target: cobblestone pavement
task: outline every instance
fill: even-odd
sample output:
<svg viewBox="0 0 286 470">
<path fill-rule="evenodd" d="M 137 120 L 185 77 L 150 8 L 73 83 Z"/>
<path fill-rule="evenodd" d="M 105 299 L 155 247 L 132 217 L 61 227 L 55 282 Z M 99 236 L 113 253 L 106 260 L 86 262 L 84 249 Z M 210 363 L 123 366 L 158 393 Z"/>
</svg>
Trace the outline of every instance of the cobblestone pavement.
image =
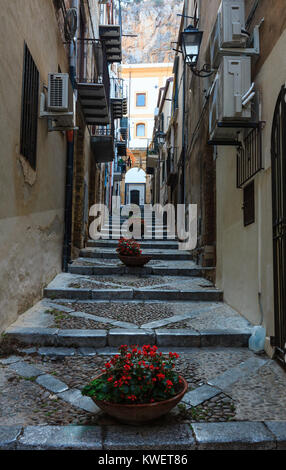
<svg viewBox="0 0 286 470">
<path fill-rule="evenodd" d="M 263 354 L 256 355 L 246 347 L 253 325 L 222 301 L 222 292 L 215 290 L 211 282 L 204 278 L 200 271 L 188 272 L 197 266 L 189 259 L 172 260 L 167 255 L 165 260 L 151 260 L 153 274 L 125 274 L 117 268 L 117 274 L 112 273 L 113 266 L 118 266 L 118 259 L 83 257 L 72 264 L 77 267 L 77 273 L 63 273 L 55 278 L 45 291 L 46 297 L 21 316 L 6 333 L 7 337 L 0 345 L 0 425 L 113 425 L 117 422 L 101 412 L 91 398 L 82 396 L 81 390 L 86 383 L 99 374 L 108 358 L 118 350 L 110 347 L 127 342 L 134 345 L 134 337 L 141 344 L 148 341 L 158 345 L 168 345 L 162 352 L 167 354 L 170 350 L 180 354 L 177 364 L 177 371 L 188 381 L 188 391 L 178 406 L 154 424 L 184 426 L 196 423 L 205 423 L 253 421 L 277 421 L 286 420 L 286 373 L 272 360 Z M 19 337 L 27 346 L 17 344 Z M 166 250 L 156 250 L 163 257 Z M 91 290 L 91 296 L 86 296 L 85 290 Z M 168 253 L 175 255 L 175 250 L 168 249 Z M 133 296 L 136 290 L 141 294 L 137 297 Z M 96 270 L 87 268 L 94 265 Z M 181 347 L 171 347 L 172 343 Z"/>
<path fill-rule="evenodd" d="M 77 401 L 72 401 L 67 393 L 80 391 L 84 384 L 98 374 L 109 356 L 93 352 L 74 350 L 61 351 L 63 355 L 50 348 L 33 348 L 28 355 L 22 349 L 9 356 L 2 354 L 0 360 L 0 425 L 13 425 L 48 424 L 52 425 L 79 424 L 115 424 L 115 421 L 101 412 L 95 413 L 85 408 L 86 404 L 82 405 L 79 396 Z M 189 406 L 182 402 L 170 413 L 158 421 L 159 424 L 230 421 L 242 421 L 282 420 L 286 418 L 286 374 L 276 363 L 263 355 L 258 357 L 246 348 L 201 348 L 181 351 L 177 365 L 177 369 L 188 381 L 190 393 L 202 393 L 209 383 L 228 372 L 233 374 L 230 384 L 216 390 L 216 395 L 207 399 L 201 398 L 197 406 Z M 36 375 L 58 379 L 67 391 L 56 393 L 46 388 Z M 262 365 L 256 369 L 252 368 L 238 377 L 234 373 L 237 367 L 248 362 L 262 360 Z M 34 367 L 30 372 L 23 368 L 23 364 Z"/>
</svg>

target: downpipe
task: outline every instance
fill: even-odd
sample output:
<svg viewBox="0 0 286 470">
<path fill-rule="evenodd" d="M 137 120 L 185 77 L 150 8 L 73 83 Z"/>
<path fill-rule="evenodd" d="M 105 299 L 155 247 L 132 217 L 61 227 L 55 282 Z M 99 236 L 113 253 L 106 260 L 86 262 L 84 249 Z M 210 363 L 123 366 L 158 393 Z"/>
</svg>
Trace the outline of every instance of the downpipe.
<svg viewBox="0 0 286 470">
<path fill-rule="evenodd" d="M 66 168 L 65 200 L 64 232 L 64 234 L 62 261 L 62 268 L 64 272 L 68 272 L 68 267 L 71 260 L 72 240 L 72 217 L 73 185 L 74 152 L 74 131 L 66 131 L 67 143 Z M 73 90 L 75 90 L 76 80 L 77 49 L 77 32 L 74 39 L 75 40 L 71 41 L 69 53 L 69 75 Z M 79 18 L 79 0 L 72 0 L 71 5 L 77 12 L 77 18 Z"/>
</svg>

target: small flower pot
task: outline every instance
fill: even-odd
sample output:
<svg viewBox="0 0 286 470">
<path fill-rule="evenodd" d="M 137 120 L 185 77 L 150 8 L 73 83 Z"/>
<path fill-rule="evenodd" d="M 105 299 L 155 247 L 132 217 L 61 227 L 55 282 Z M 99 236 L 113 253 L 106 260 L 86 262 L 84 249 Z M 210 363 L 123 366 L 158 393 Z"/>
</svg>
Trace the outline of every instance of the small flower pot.
<svg viewBox="0 0 286 470">
<path fill-rule="evenodd" d="M 160 402 L 141 404 L 118 404 L 100 401 L 95 398 L 91 397 L 97 406 L 109 415 L 123 423 L 137 425 L 147 423 L 156 419 L 166 414 L 180 402 L 187 391 L 188 387 L 186 380 L 182 377 L 180 377 L 182 384 L 182 389 L 178 394 L 171 398 Z"/>
<path fill-rule="evenodd" d="M 119 259 L 127 266 L 131 266 L 136 267 L 144 266 L 146 264 L 151 260 L 151 256 L 146 256 L 142 255 L 138 256 L 127 256 L 118 254 Z"/>
</svg>

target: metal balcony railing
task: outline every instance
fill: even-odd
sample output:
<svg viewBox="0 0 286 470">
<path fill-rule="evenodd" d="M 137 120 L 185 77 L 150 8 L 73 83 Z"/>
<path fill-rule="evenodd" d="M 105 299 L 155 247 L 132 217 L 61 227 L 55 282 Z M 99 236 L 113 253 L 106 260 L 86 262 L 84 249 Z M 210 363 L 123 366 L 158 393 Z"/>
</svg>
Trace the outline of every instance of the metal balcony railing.
<svg viewBox="0 0 286 470">
<path fill-rule="evenodd" d="M 103 126 L 90 126 L 90 135 L 93 136 L 112 136 L 113 134 L 112 129 L 111 127 Z"/>
<path fill-rule="evenodd" d="M 81 103 L 85 120 L 87 124 L 94 124 L 105 125 L 110 122 L 109 116 L 110 100 L 110 83 L 108 65 L 106 55 L 105 44 L 96 39 L 86 39 L 78 38 L 78 73 L 76 79 L 76 84 L 78 91 L 79 99 Z"/>
<path fill-rule="evenodd" d="M 174 148 L 169 148 L 166 162 L 167 178 L 167 183 L 168 185 L 172 185 L 176 178 L 177 172 L 177 148 L 173 147 Z"/>
</svg>

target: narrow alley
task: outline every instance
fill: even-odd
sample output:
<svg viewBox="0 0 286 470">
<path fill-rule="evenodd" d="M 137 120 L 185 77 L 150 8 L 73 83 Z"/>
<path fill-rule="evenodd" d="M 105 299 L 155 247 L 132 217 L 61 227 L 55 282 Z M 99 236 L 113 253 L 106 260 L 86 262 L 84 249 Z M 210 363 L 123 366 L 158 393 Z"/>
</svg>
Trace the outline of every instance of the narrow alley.
<svg viewBox="0 0 286 470">
<path fill-rule="evenodd" d="M 0 451 L 36 450 L 98 450 L 95 463 L 118 464 L 107 460 L 112 452 L 133 456 L 131 468 L 137 468 L 145 449 L 164 459 L 165 451 L 173 451 L 168 464 L 190 464 L 198 451 L 286 450 L 286 208 L 285 197 L 286 119 L 286 31 L 285 0 L 47 0 L 0 0 L 0 98 Z"/>
</svg>

